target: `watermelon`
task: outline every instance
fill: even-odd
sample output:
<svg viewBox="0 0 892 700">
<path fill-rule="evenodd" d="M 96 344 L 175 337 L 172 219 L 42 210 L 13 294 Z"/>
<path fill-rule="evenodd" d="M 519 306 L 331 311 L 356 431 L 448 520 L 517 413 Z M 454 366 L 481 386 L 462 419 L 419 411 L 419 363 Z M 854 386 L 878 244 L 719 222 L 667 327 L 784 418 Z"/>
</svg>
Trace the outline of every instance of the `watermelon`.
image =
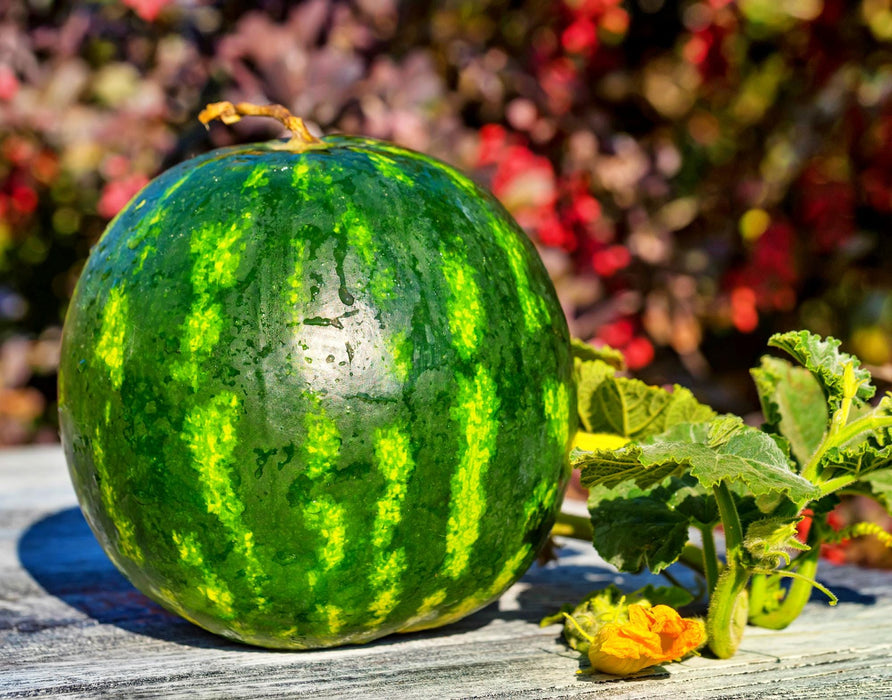
<svg viewBox="0 0 892 700">
<path fill-rule="evenodd" d="M 144 594 L 190 621 L 222 636 L 265 647 L 303 649 L 364 642 L 387 634 L 435 627 L 462 618 L 492 601 L 525 572 L 550 529 L 568 478 L 568 446 L 577 421 L 568 328 L 537 250 L 501 205 L 462 174 L 435 159 L 376 140 L 331 135 L 317 141 L 277 141 L 216 150 L 175 166 L 152 181 L 113 220 L 89 257 L 71 300 L 64 327 L 59 385 L 61 434 L 70 474 L 85 517 L 112 561 Z"/>
</svg>

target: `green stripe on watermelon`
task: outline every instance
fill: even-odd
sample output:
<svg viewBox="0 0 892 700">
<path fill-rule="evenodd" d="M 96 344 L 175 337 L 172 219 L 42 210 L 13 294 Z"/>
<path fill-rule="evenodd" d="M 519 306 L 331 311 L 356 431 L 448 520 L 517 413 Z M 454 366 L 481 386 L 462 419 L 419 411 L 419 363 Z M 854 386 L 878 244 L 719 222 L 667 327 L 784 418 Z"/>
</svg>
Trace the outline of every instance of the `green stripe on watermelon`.
<svg viewBox="0 0 892 700">
<path fill-rule="evenodd" d="M 523 571 L 546 534 L 566 477 L 566 443 L 559 444 L 560 403 L 572 404 L 572 389 L 546 388 L 567 385 L 571 369 L 565 321 L 529 244 L 519 239 L 524 265 L 514 269 L 504 246 L 482 241 L 490 233 L 488 210 L 503 211 L 476 187 L 457 188 L 451 171 L 400 149 L 381 150 L 388 168 L 399 168 L 406 177 L 385 179 L 367 153 L 350 150 L 357 143 L 339 136 L 326 149 L 295 154 L 260 145 L 225 150 L 164 173 L 139 194 L 99 243 L 77 288 L 66 325 L 61 380 L 63 433 L 72 476 L 89 521 L 118 565 L 140 589 L 211 631 L 269 647 L 304 648 L 367 640 L 400 629 L 441 624 L 486 604 Z M 446 301 L 453 294 L 440 251 L 460 251 L 483 310 L 472 351 L 457 348 Z M 126 283 L 127 310 L 118 387 L 106 362 L 97 354 L 110 287 L 104 278 Z M 515 271 L 528 270 L 530 294 L 544 294 L 541 328 L 517 336 L 526 314 Z M 394 455 L 386 469 L 375 439 L 399 429 L 399 453 L 415 466 Z M 188 327 L 199 311 L 219 314 L 219 329 L 200 339 Z M 106 457 L 106 500 L 96 486 L 95 433 Z M 127 524 L 144 561 L 138 564 L 124 553 L 119 529 Z M 385 521 L 382 506 L 399 488 L 399 508 Z M 461 468 L 475 462 L 483 467 L 462 487 Z M 475 514 L 476 524 L 462 532 L 459 513 Z M 325 431 L 310 427 L 322 412 L 331 423 Z M 168 381 L 175 366 L 187 367 L 183 381 Z M 214 225 L 217 245 L 203 234 Z M 115 334 L 108 320 L 106 349 Z M 236 223 L 242 235 L 228 237 Z M 510 223 L 510 236 L 523 235 Z"/>
</svg>

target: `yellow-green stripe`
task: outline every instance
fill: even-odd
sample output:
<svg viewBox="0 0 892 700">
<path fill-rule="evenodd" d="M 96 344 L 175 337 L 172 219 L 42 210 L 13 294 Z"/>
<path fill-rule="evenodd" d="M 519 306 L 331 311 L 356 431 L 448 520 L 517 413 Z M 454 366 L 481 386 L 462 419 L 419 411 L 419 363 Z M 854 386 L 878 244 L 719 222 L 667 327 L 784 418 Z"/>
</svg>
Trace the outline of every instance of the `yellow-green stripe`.
<svg viewBox="0 0 892 700">
<path fill-rule="evenodd" d="M 242 519 L 245 507 L 232 485 L 231 470 L 233 455 L 237 442 L 237 424 L 241 409 L 237 395 L 231 392 L 222 392 L 203 405 L 194 406 L 187 414 L 184 422 L 182 438 L 191 452 L 201 491 L 208 513 L 215 515 L 229 532 L 234 549 L 245 561 L 245 575 L 255 591 L 263 580 L 263 568 L 257 559 L 252 532 L 246 530 Z M 258 595 L 256 601 L 262 604 L 266 600 Z"/>
<path fill-rule="evenodd" d="M 453 346 L 462 358 L 467 360 L 471 358 L 477 349 L 484 327 L 485 317 L 479 289 L 474 274 L 474 269 L 470 266 L 464 253 L 458 250 L 440 246 L 442 270 L 449 292 L 446 302 L 447 317 Z"/>
<path fill-rule="evenodd" d="M 526 331 L 531 334 L 537 332 L 545 326 L 548 321 L 548 311 L 543 297 L 533 292 L 530 286 L 530 273 L 527 253 L 518 235 L 508 223 L 501 217 L 489 214 L 490 227 L 496 241 L 506 255 L 510 270 L 513 276 Z"/>
<path fill-rule="evenodd" d="M 551 378 L 546 380 L 543 386 L 543 405 L 549 436 L 553 441 L 562 446 L 566 446 L 570 437 L 569 404 L 569 392 L 567 384 Z"/>
<path fill-rule="evenodd" d="M 304 522 L 307 528 L 318 536 L 320 541 L 316 548 L 317 560 L 321 567 L 318 571 L 308 571 L 307 582 L 311 590 L 317 590 L 322 582 L 321 572 L 328 572 L 340 565 L 343 561 L 348 540 L 347 521 L 347 507 L 327 494 L 312 495 L 310 503 L 304 509 Z M 320 402 L 316 400 L 314 410 L 305 414 L 304 423 L 307 433 L 303 448 L 306 467 L 305 475 L 314 482 L 323 482 L 331 476 L 340 455 L 341 437 L 336 424 L 326 413 Z M 313 615 L 324 621 L 333 635 L 344 625 L 343 611 L 337 604 L 318 604 Z"/>
<path fill-rule="evenodd" d="M 306 474 L 310 479 L 317 480 L 328 476 L 332 471 L 339 456 L 341 443 L 341 436 L 336 424 L 327 414 L 321 406 L 317 406 L 316 411 L 307 413 L 304 418 L 304 424 L 307 434 L 303 449 L 306 457 Z"/>
<path fill-rule="evenodd" d="M 200 365 L 209 358 L 224 329 L 224 316 L 221 304 L 214 299 L 217 293 L 236 284 L 238 271 L 252 220 L 251 212 L 245 212 L 239 220 L 227 226 L 216 222 L 194 229 L 190 239 L 190 250 L 194 260 L 190 278 L 194 294 L 193 300 L 184 322 L 180 345 L 181 360 L 172 366 L 173 379 L 189 384 L 197 392 L 202 376 Z"/>
<path fill-rule="evenodd" d="M 319 496 L 314 498 L 312 505 L 305 511 L 305 521 L 308 527 L 316 532 L 321 536 L 322 544 L 317 550 L 319 563 L 323 571 L 330 571 L 339 565 L 343 560 L 347 534 L 346 522 L 347 510 L 344 506 L 328 496 Z M 309 580 L 311 587 L 316 587 L 318 579 L 315 573 L 311 573 Z"/>
<path fill-rule="evenodd" d="M 352 203 L 347 202 L 340 222 L 336 226 L 336 233 L 343 233 L 349 248 L 362 263 L 368 272 L 369 281 L 366 286 L 376 304 L 380 305 L 391 297 L 393 291 L 395 274 L 392 268 L 383 262 L 383 258 L 377 244 L 374 229 L 367 216 L 356 208 Z"/>
<path fill-rule="evenodd" d="M 112 386 L 116 391 L 120 389 L 123 381 L 124 347 L 129 321 L 129 303 L 128 298 L 123 288 L 119 286 L 111 289 L 102 311 L 100 335 L 96 345 L 96 354 L 106 366 Z"/>
<path fill-rule="evenodd" d="M 201 582 L 196 586 L 196 590 L 205 598 L 209 605 L 224 617 L 230 618 L 234 616 L 234 607 L 235 597 L 226 584 L 217 574 L 207 568 L 201 547 L 196 537 L 190 533 L 182 534 L 174 530 L 171 536 L 183 562 L 197 571 L 201 578 Z M 179 600 L 173 600 L 172 602 L 180 605 Z"/>
<path fill-rule="evenodd" d="M 409 187 L 414 187 L 415 183 L 411 176 L 392 158 L 376 151 L 357 147 L 354 147 L 354 151 L 364 153 L 371 163 L 382 176 L 387 179 L 395 180 Z"/>
<path fill-rule="evenodd" d="M 425 597 L 415 614 L 399 629 L 403 632 L 414 631 L 426 629 L 430 626 L 432 620 L 438 625 L 438 609 L 447 598 L 447 593 L 445 589 L 440 589 Z"/>
<path fill-rule="evenodd" d="M 374 564 L 369 576 L 370 584 L 377 593 L 371 607 L 375 624 L 383 619 L 396 605 L 401 588 L 400 581 L 406 566 L 406 555 L 403 547 L 393 548 L 392 543 L 395 529 L 402 518 L 402 506 L 407 494 L 408 481 L 414 469 L 410 440 L 407 431 L 398 424 L 376 429 L 374 447 L 376 464 L 385 481 L 384 492 L 377 502 L 372 534 L 372 545 L 375 550 Z"/>
<path fill-rule="evenodd" d="M 451 417 L 458 422 L 462 442 L 459 463 L 451 481 L 450 516 L 447 525 L 445 574 L 455 580 L 467 571 L 472 548 L 479 536 L 480 524 L 486 505 L 483 478 L 495 453 L 498 428 L 499 401 L 496 384 L 484 366 L 477 365 L 474 378 L 458 376 L 458 395 L 456 403 L 450 410 Z"/>
</svg>

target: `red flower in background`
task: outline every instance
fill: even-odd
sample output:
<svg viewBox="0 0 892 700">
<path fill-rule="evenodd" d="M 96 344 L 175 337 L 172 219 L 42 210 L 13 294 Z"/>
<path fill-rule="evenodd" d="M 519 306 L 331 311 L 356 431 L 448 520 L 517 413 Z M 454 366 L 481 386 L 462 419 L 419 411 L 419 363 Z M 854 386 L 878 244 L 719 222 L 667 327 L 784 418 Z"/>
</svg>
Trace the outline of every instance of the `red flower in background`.
<svg viewBox="0 0 892 700">
<path fill-rule="evenodd" d="M 561 39 L 561 44 L 566 51 L 572 54 L 578 54 L 589 55 L 596 49 L 598 42 L 597 26 L 589 17 L 581 16 L 576 19 L 562 32 Z"/>
<path fill-rule="evenodd" d="M 553 165 L 548 159 L 533 152 L 524 143 L 524 139 L 518 134 L 510 133 L 501 125 L 486 125 L 480 129 L 476 168 L 491 168 L 490 187 L 493 193 L 512 214 L 521 226 L 537 236 L 543 244 L 555 246 L 573 245 L 574 239 L 564 228 L 556 213 L 557 183 Z"/>
<path fill-rule="evenodd" d="M 111 219 L 128 203 L 133 196 L 147 184 L 149 180 L 145 175 L 134 173 L 112 181 L 108 182 L 103 189 L 97 207 L 97 213 L 104 218 Z"/>
<path fill-rule="evenodd" d="M 12 68 L 7 65 L 0 65 L 0 100 L 9 101 L 15 97 L 20 87 L 19 82 Z"/>
<path fill-rule="evenodd" d="M 799 281 L 798 263 L 796 257 L 796 230 L 786 221 L 772 221 L 753 243 L 746 264 L 740 268 L 730 271 L 726 277 L 726 285 L 730 289 L 731 321 L 737 329 L 745 333 L 752 332 L 758 326 L 758 311 L 788 311 L 795 306 L 797 294 L 796 287 Z"/>
<path fill-rule="evenodd" d="M 628 317 L 623 317 L 602 325 L 595 336 L 596 344 L 604 344 L 622 351 L 627 365 L 631 370 L 641 369 L 651 363 L 654 357 L 654 348 L 651 342 L 642 335 L 636 335 L 637 329 L 636 321 Z"/>
<path fill-rule="evenodd" d="M 824 171 L 820 162 L 813 162 L 804 170 L 798 182 L 800 219 L 803 229 L 812 232 L 808 242 L 820 254 L 830 253 L 847 242 L 855 233 L 854 211 L 855 205 L 855 194 L 853 186 L 849 181 L 828 176 Z"/>
<path fill-rule="evenodd" d="M 165 7 L 171 4 L 173 0 L 123 0 L 123 4 L 132 9 L 139 17 L 148 22 L 154 21 Z"/>
</svg>

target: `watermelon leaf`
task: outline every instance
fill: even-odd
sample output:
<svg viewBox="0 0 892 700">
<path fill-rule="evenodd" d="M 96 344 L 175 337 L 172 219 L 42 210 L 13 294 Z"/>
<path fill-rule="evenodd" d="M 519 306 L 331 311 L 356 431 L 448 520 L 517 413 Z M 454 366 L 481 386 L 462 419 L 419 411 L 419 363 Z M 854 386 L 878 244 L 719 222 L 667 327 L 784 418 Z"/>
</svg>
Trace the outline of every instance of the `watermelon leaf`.
<svg viewBox="0 0 892 700">
<path fill-rule="evenodd" d="M 724 416 L 707 423 L 676 425 L 665 434 L 640 443 L 635 443 L 614 452 L 599 451 L 585 455 L 578 461 L 583 485 L 591 487 L 599 485 L 614 486 L 625 480 L 632 481 L 642 488 L 646 488 L 671 475 L 692 474 L 704 488 L 711 488 L 723 480 L 743 482 L 754 496 L 780 491 L 795 501 L 806 501 L 819 495 L 817 487 L 793 472 L 783 452 L 769 435 L 746 425 L 738 418 Z"/>
<path fill-rule="evenodd" d="M 805 465 L 820 443 L 828 424 L 824 394 L 820 384 L 808 370 L 793 365 L 785 360 L 769 356 L 762 356 L 760 367 L 750 370 L 756 385 L 765 420 L 764 429 L 771 433 L 778 434 L 788 441 L 790 450 L 799 465 Z"/>
<path fill-rule="evenodd" d="M 593 386 L 585 396 L 581 390 L 583 413 L 583 422 L 590 426 L 592 432 L 612 433 L 636 440 L 660 434 L 674 425 L 684 422 L 698 422 L 708 420 L 715 416 L 715 412 L 707 406 L 698 402 L 689 390 L 677 385 L 670 391 L 654 386 L 649 386 L 640 380 L 614 376 L 604 376 L 602 380 Z"/>
<path fill-rule="evenodd" d="M 883 505 L 888 513 L 892 514 L 892 467 L 888 468 L 880 469 L 869 474 L 862 480 L 869 488 L 870 493 L 879 503 Z"/>
<path fill-rule="evenodd" d="M 602 362 L 611 366 L 615 369 L 621 371 L 626 370 L 625 360 L 622 352 L 605 345 L 597 347 L 573 337 L 571 340 L 571 352 L 573 357 L 583 362 Z"/>
<path fill-rule="evenodd" d="M 655 574 L 678 560 L 687 542 L 690 520 L 689 516 L 671 506 L 668 498 L 671 494 L 671 487 L 658 487 L 651 490 L 630 486 L 628 482 L 612 489 L 601 486 L 591 489 L 589 503 L 593 531 L 593 544 L 603 558 L 623 572 L 638 572 L 646 567 Z"/>
<path fill-rule="evenodd" d="M 814 375 L 824 390 L 831 414 L 839 408 L 845 395 L 844 375 L 846 366 L 850 366 L 858 386 L 855 398 L 856 402 L 868 401 L 875 394 L 875 388 L 871 383 L 871 374 L 862 368 L 858 358 L 840 351 L 841 341 L 831 337 L 825 339 L 806 331 L 774 334 L 768 341 L 769 346 L 783 350 Z"/>
</svg>

